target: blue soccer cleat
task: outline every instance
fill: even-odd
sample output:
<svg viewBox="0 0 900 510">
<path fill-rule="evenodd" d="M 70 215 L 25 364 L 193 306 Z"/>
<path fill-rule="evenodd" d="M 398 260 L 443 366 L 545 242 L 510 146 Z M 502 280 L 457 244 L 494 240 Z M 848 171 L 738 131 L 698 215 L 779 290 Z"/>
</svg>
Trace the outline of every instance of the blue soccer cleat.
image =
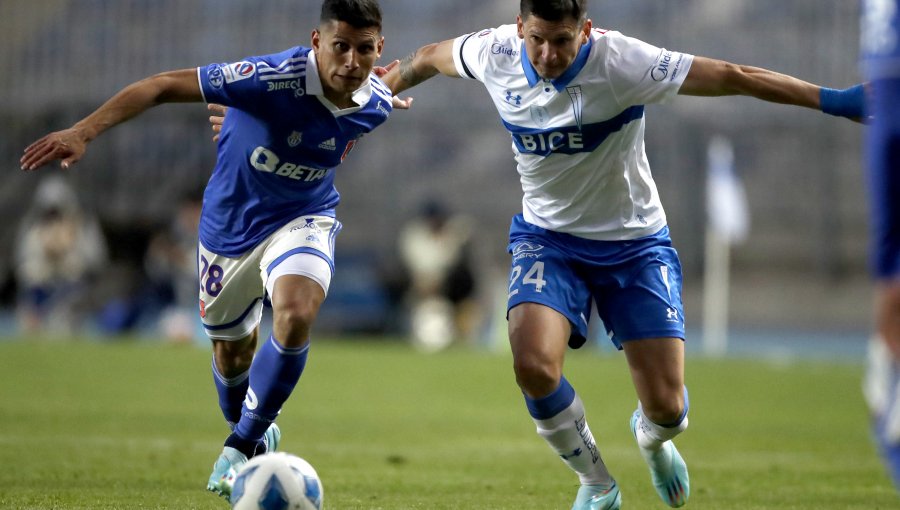
<svg viewBox="0 0 900 510">
<path fill-rule="evenodd" d="M 245 454 L 234 448 L 226 446 L 215 463 L 207 484 L 207 489 L 229 500 L 232 490 L 233 484 L 239 470 L 249 459 Z M 279 427 L 273 422 L 265 433 L 262 441 L 255 454 L 259 455 L 276 451 L 280 442 L 281 434 Z"/>
<path fill-rule="evenodd" d="M 614 481 L 612 486 L 592 485 L 583 485 L 579 488 L 572 510 L 619 510 L 621 506 L 621 497 L 617 485 Z"/>
<path fill-rule="evenodd" d="M 658 494 L 665 504 L 676 508 L 685 505 L 690 495 L 689 475 L 686 464 L 680 455 L 673 442 L 671 440 L 664 442 L 660 450 L 654 451 L 640 448 L 641 453 L 650 468 L 651 478 Z M 637 434 L 636 428 L 640 417 L 639 411 L 635 411 L 631 419 L 631 430 L 637 440 Z"/>
</svg>

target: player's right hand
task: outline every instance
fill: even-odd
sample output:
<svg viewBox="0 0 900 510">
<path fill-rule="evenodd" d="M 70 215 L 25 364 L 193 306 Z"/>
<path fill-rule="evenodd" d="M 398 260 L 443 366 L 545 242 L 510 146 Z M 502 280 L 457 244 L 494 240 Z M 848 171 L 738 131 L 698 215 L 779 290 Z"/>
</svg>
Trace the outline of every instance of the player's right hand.
<svg viewBox="0 0 900 510">
<path fill-rule="evenodd" d="M 81 159 L 86 150 L 87 142 L 77 128 L 70 128 L 65 130 L 50 133 L 30 145 L 25 149 L 24 154 L 20 159 L 21 169 L 27 171 L 34 170 L 54 160 L 61 160 L 61 168 L 67 169 Z"/>
<path fill-rule="evenodd" d="M 219 104 L 214 104 L 212 103 L 207 105 L 208 110 L 213 114 L 208 118 L 212 129 L 215 134 L 213 137 L 213 142 L 218 142 L 225 116 L 227 111 L 227 107 Z"/>
</svg>

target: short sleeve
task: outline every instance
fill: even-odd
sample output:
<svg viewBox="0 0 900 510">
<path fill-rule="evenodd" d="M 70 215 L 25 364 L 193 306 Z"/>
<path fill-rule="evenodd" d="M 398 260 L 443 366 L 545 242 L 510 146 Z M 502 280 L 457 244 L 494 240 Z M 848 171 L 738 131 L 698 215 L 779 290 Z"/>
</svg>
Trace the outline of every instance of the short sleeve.
<svg viewBox="0 0 900 510">
<path fill-rule="evenodd" d="M 608 37 L 606 67 L 612 89 L 618 100 L 624 106 L 664 102 L 675 96 L 685 79 L 693 60 L 693 55 L 660 48 L 633 38 L 628 37 L 616 32 L 609 32 L 603 36 Z"/>
<path fill-rule="evenodd" d="M 288 75 L 293 72 L 298 79 L 305 75 L 305 52 L 300 55 L 297 48 L 270 55 L 249 57 L 240 61 L 229 63 L 215 63 L 197 68 L 199 82 L 204 99 L 208 103 L 217 103 L 250 111 L 264 99 L 269 89 L 271 75 L 276 69 L 279 73 L 278 78 L 282 80 L 292 78 Z"/>
<path fill-rule="evenodd" d="M 489 50 L 495 37 L 493 28 L 477 32 L 475 32 L 455 38 L 453 46 L 453 57 L 457 72 L 460 77 L 484 82 L 484 71 Z"/>
</svg>

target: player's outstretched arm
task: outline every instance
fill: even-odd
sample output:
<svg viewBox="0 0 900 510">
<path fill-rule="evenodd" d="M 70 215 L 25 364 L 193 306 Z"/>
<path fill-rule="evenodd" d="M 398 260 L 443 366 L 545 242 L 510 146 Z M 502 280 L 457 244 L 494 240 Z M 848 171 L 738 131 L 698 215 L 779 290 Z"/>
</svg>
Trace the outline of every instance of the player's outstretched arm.
<svg viewBox="0 0 900 510">
<path fill-rule="evenodd" d="M 20 160 L 21 168 L 27 171 L 36 169 L 55 160 L 61 160 L 61 167 L 68 168 L 82 158 L 88 143 L 105 131 L 118 124 L 133 118 L 151 107 L 167 102 L 197 102 L 203 99 L 195 69 L 186 69 L 157 74 L 127 86 L 92 113 L 68 129 L 51 133 L 28 146 Z"/>
<path fill-rule="evenodd" d="M 820 110 L 826 113 L 858 120 L 864 118 L 864 93 L 862 85 L 840 90 L 826 88 L 783 74 L 761 68 L 734 64 L 729 62 L 696 56 L 678 93 L 683 95 L 710 96 L 746 95 L 770 102 L 800 106 Z"/>
<path fill-rule="evenodd" d="M 442 74 L 451 77 L 459 77 L 453 59 L 453 40 L 447 40 L 442 42 L 430 44 L 422 47 L 401 60 L 398 66 L 391 69 L 382 79 L 391 89 L 394 95 L 415 86 L 438 74 Z"/>
</svg>

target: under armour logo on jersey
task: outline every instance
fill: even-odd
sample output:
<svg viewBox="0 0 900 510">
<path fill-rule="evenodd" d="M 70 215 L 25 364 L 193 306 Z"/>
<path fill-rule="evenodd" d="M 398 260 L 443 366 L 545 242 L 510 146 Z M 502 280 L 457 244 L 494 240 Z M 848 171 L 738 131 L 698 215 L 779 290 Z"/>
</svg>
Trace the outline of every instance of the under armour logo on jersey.
<svg viewBox="0 0 900 510">
<path fill-rule="evenodd" d="M 506 94 L 505 101 L 510 104 L 517 106 L 521 106 L 521 102 L 522 96 L 520 95 L 513 95 L 512 91 L 508 90 L 507 89 Z"/>
<path fill-rule="evenodd" d="M 672 322 L 679 322 L 678 315 L 678 311 L 675 309 L 671 307 L 667 308 L 667 321 Z"/>
<path fill-rule="evenodd" d="M 252 388 L 248 388 L 246 398 L 245 396 L 244 404 L 248 410 L 255 410 L 258 405 L 258 400 L 256 395 Z"/>
</svg>

